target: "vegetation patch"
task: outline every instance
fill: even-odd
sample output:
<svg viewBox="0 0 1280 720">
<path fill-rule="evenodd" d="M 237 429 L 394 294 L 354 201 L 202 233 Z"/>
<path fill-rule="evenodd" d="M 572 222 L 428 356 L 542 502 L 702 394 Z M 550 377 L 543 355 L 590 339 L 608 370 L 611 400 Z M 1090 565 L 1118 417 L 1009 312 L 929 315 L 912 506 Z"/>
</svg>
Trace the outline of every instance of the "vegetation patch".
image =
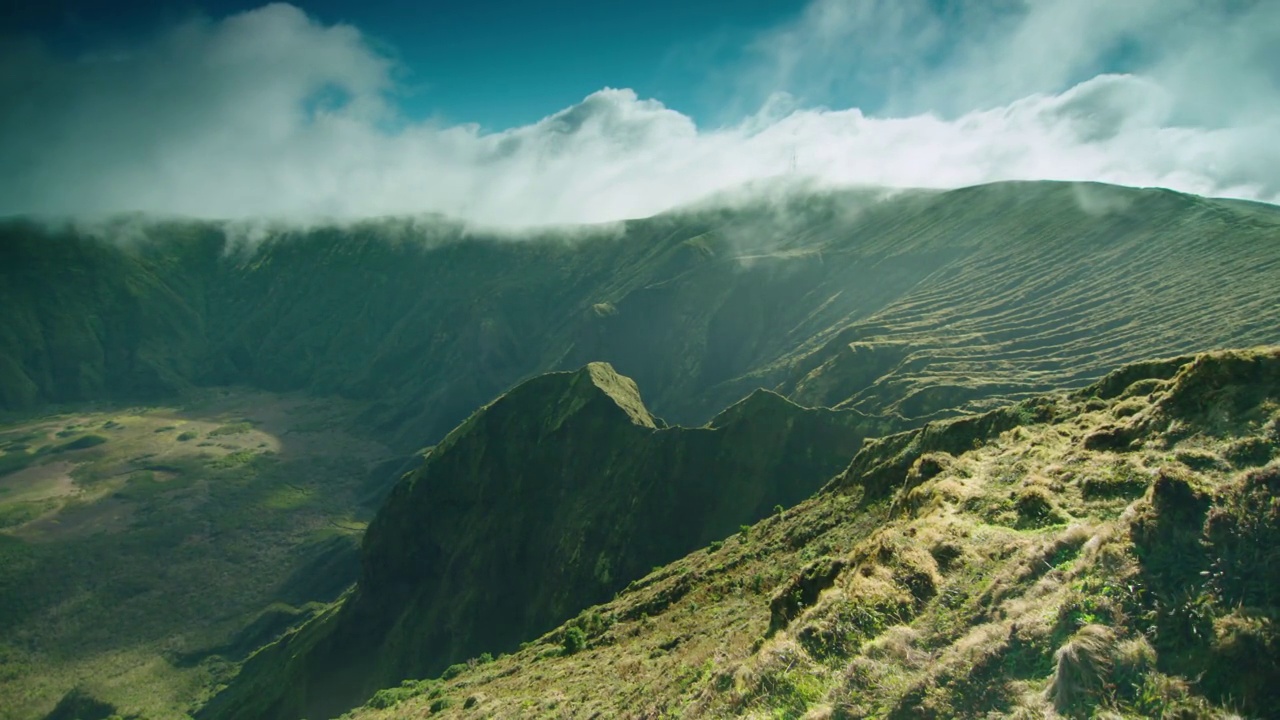
<svg viewBox="0 0 1280 720">
<path fill-rule="evenodd" d="M 14 473 L 29 467 L 37 459 L 36 455 L 28 452 L 24 449 L 14 450 L 11 446 L 6 452 L 0 455 L 0 477 Z"/>
<path fill-rule="evenodd" d="M 1103 693 L 1111 683 L 1116 642 L 1115 632 L 1111 628 L 1096 624 L 1087 624 L 1079 629 L 1054 655 L 1055 668 L 1048 687 L 1048 694 L 1056 710 L 1064 715 L 1088 717 L 1103 698 Z"/>
<path fill-rule="evenodd" d="M 1058 396 L 1053 414 L 1011 427 L 992 422 L 970 447 L 927 469 L 919 461 L 930 441 L 912 434 L 871 443 L 853 468 L 868 468 L 871 483 L 896 485 L 887 468 L 898 467 L 897 491 L 876 502 L 846 492 L 859 478 L 851 471 L 817 497 L 751 527 L 749 540 L 691 554 L 548 636 L 558 643 L 592 614 L 612 618 L 586 653 L 547 652 L 536 644 L 445 681 L 498 715 L 547 710 L 545 687 L 558 688 L 556 706 L 585 717 L 633 712 L 691 717 L 1202 717 L 1265 716 L 1278 704 L 1279 536 L 1280 461 L 1242 469 L 1186 458 L 1225 457 L 1229 446 L 1273 417 L 1280 384 L 1255 381 L 1280 363 L 1280 350 L 1183 359 L 1178 367 L 1153 364 L 1154 380 L 1131 392 Z M 1112 420 L 1111 405 L 1140 400 L 1148 405 L 1129 417 L 1159 419 L 1135 426 L 1125 453 L 1083 447 L 1080 441 Z M 1185 389 L 1190 366 L 1195 377 L 1218 377 L 1206 397 Z M 1176 397 L 1182 421 L 1169 422 L 1170 397 Z M 395 716 L 369 710 L 356 714 L 362 720 Z M 1138 371 L 1126 374 L 1126 389 L 1145 379 Z M 413 698 L 397 710 L 409 714 L 423 701 Z M 1222 369 L 1253 368 L 1242 376 Z"/>
<path fill-rule="evenodd" d="M 224 681 L 250 653 L 316 612 L 321 603 L 333 601 L 357 576 L 356 543 L 352 538 L 365 520 L 359 501 L 369 468 L 384 459 L 376 442 L 363 447 L 343 431 L 330 431 L 359 453 L 341 461 L 310 458 L 264 458 L 253 452 L 211 465 L 193 444 L 176 442 L 175 433 L 154 430 L 176 425 L 174 409 L 158 408 L 128 414 L 84 413 L 76 424 L 96 428 L 111 420 L 110 442 L 91 444 L 88 452 L 33 453 L 31 465 L 0 481 L 0 557 L 0 717 L 180 717 L 203 689 Z M 263 393 L 222 398 L 220 407 L 264 408 L 282 400 Z M 334 418 L 336 428 L 350 427 L 342 402 L 317 407 L 318 413 Z M 317 527 L 344 544 L 327 555 L 315 547 Z M 50 421 L 35 418 L 25 427 L 48 428 Z M 71 445 L 93 435 L 76 434 L 61 442 Z M 214 426 L 196 417 L 184 417 L 184 422 Z"/>
<path fill-rule="evenodd" d="M 46 516 L 0 533 L 0 657 L 20 681 L 0 683 L 0 706 L 39 718 L 76 684 L 122 710 L 170 718 L 211 687 L 250 687 L 241 717 L 334 715 L 407 678 L 431 675 L 461 659 L 535 643 L 516 660 L 467 669 L 437 698 L 414 697 L 366 714 L 729 716 L 737 714 L 1046 716 L 1052 656 L 1090 616 L 1105 617 L 1122 645 L 1143 636 L 1160 662 L 1098 710 L 1125 715 L 1222 712 L 1246 686 L 1208 673 L 1203 657 L 1266 645 L 1269 613 L 1219 604 L 1219 597 L 1268 595 L 1231 577 L 1256 548 L 1231 545 L 1224 532 L 1250 537 L 1223 487 L 1275 460 L 1277 370 L 1269 349 L 1127 363 L 1169 352 L 1277 342 L 1280 214 L 1266 205 L 1078 183 L 1003 183 L 951 191 L 786 193 L 760 206 L 696 207 L 565 238 L 549 231 L 522 242 L 494 242 L 443 220 L 380 220 L 283 232 L 238 249 L 221 223 L 129 221 L 138 241 L 123 244 L 19 219 L 0 223 L 0 292 L 8 321 L 0 339 L 0 410 L 24 412 L 52 403 L 158 402 L 209 384 L 237 383 L 359 398 L 361 423 L 402 449 L 435 444 L 420 462 L 373 474 L 313 404 L 260 412 L 223 401 L 239 392 L 218 386 L 162 418 L 90 412 L 48 418 L 4 451 L 40 471 L 49 447 L 93 431 L 111 443 L 56 459 L 76 463 L 74 497 Z M 222 646 L 271 601 L 304 608 L 299 596 L 333 598 L 359 565 L 366 581 L 338 610 L 278 638 L 230 682 L 237 661 L 206 655 L 193 670 L 167 661 Z M 359 533 L 358 507 L 390 496 L 386 512 L 370 524 L 362 564 L 302 559 L 316 532 Z M 829 584 L 778 614 L 770 601 L 823 557 L 848 563 Z M 591 650 L 561 654 L 557 626 L 598 602 L 612 625 L 583 630 Z M 247 412 L 258 429 L 185 444 L 135 428 L 189 424 L 195 438 Z M 835 603 L 842 596 L 857 613 L 902 598 L 878 636 L 856 641 L 842 627 L 874 632 Z M 1104 465 L 1122 459 L 1141 472 L 1141 482 L 1101 483 Z M 306 694 L 344 695 L 329 712 L 308 712 Z M 1101 196 L 1124 210 L 1094 213 L 1079 198 Z M 28 502 L 6 474 L 1 504 Z M 778 677 L 780 705 L 758 691 L 764 677 Z M 1036 396 L 1055 388 L 1076 388 L 1110 371 L 1103 382 L 1068 395 Z M 810 673 L 811 688 L 786 691 L 792 672 Z M 612 360 L 636 377 L 625 381 L 595 362 Z M 641 386 L 651 409 L 691 428 L 669 427 L 639 401 Z M 571 378 L 538 373 L 593 364 Z M 1225 464 L 1198 464 L 1193 450 L 1215 455 Z M 715 553 L 685 554 L 725 538 Z M 459 427 L 467 412 L 502 395 Z"/>
<path fill-rule="evenodd" d="M 1145 493 L 1153 478 L 1127 460 L 1117 460 L 1105 464 L 1100 468 L 1087 474 L 1080 484 L 1082 495 L 1087 500 L 1104 500 L 1116 498 L 1135 498 Z"/>
<path fill-rule="evenodd" d="M 52 453 L 61 453 L 91 448 L 107 443 L 108 439 L 102 436 L 96 435 L 84 435 L 74 440 L 53 446 L 51 450 Z"/>
<path fill-rule="evenodd" d="M 238 435 L 245 434 L 253 431 L 254 427 L 252 423 L 247 421 L 241 421 L 239 422 L 224 424 L 208 432 L 208 437 L 214 437 Z"/>
</svg>

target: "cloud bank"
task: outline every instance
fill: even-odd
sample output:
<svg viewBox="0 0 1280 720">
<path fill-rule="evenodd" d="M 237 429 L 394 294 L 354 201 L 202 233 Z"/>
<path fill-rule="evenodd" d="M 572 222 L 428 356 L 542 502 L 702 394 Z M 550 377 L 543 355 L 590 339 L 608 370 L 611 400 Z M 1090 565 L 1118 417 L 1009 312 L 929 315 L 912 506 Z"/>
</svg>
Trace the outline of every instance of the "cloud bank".
<svg viewBox="0 0 1280 720">
<path fill-rule="evenodd" d="M 690 117 L 625 89 L 603 89 L 533 125 L 485 134 L 477 126 L 405 121 L 395 110 L 395 66 L 352 26 L 323 26 L 292 5 L 276 4 L 220 20 L 192 22 L 126 51 L 63 59 L 33 44 L 7 46 L 0 58 L 0 214 L 93 215 L 130 211 L 215 218 L 361 217 L 435 212 L 496 226 L 597 222 L 649 215 L 747 182 L 794 174 L 822 183 L 914 187 L 952 187 L 1004 179 L 1085 179 L 1277 202 L 1280 189 L 1280 3 L 1182 0 L 1017 0 L 957 3 L 940 12 L 927 0 L 815 0 L 796 21 L 759 37 L 754 65 L 742 69 L 743 92 L 767 97 L 750 116 L 720 128 L 699 128 Z M 858 96 L 877 98 L 874 109 L 857 109 Z M 819 96 L 831 107 L 807 104 Z"/>
</svg>

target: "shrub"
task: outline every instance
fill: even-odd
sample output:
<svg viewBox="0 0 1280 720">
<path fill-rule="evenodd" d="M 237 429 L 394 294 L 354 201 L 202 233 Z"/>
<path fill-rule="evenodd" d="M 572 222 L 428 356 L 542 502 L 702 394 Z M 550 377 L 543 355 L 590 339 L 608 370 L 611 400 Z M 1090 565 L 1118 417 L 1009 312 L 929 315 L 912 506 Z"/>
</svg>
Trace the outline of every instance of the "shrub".
<svg viewBox="0 0 1280 720">
<path fill-rule="evenodd" d="M 562 641 L 563 655 L 571 655 L 577 653 L 585 647 L 586 643 L 586 636 L 583 630 L 577 627 L 570 627 L 565 632 Z"/>
<path fill-rule="evenodd" d="M 1069 519 L 1057 508 L 1049 491 L 1039 486 L 1033 486 L 1024 489 L 1015 500 L 1015 509 L 1017 513 L 1019 526 L 1024 527 L 1040 527 L 1065 523 Z"/>
<path fill-rule="evenodd" d="M 107 438 L 95 435 L 86 435 L 72 441 L 58 445 L 53 448 L 52 452 L 57 453 L 72 451 L 90 448 L 107 442 Z"/>
<path fill-rule="evenodd" d="M 15 451 L 10 447 L 10 451 L 0 456 L 0 476 L 15 472 L 29 466 L 35 457 L 24 451 Z"/>
<path fill-rule="evenodd" d="M 424 694 L 432 685 L 431 681 L 424 681 L 404 680 L 399 687 L 387 688 L 380 690 L 374 694 L 366 704 L 367 707 L 375 709 L 385 709 L 393 707 L 409 699 Z"/>
<path fill-rule="evenodd" d="M 192 431 L 184 431 L 177 436 L 176 439 L 181 442 L 185 442 L 196 438 L 198 434 Z"/>
<path fill-rule="evenodd" d="M 252 431 L 253 425 L 249 422 L 237 422 L 223 425 L 209 432 L 210 437 L 230 435 L 244 434 Z"/>
</svg>

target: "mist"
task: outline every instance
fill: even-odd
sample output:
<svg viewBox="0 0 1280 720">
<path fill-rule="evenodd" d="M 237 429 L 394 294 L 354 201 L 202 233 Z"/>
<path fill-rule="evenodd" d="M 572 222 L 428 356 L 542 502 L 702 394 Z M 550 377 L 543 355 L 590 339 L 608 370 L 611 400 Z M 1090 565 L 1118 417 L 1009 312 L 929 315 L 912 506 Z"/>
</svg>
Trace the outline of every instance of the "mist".
<svg viewBox="0 0 1280 720">
<path fill-rule="evenodd" d="M 7 44 L 0 52 L 0 214 L 87 217 L 126 212 L 225 219 L 349 219 L 437 213 L 487 227 L 601 223 L 646 216 L 755 182 L 794 181 L 820 187 L 948 188 L 1009 179 L 1088 180 L 1276 202 L 1280 199 L 1280 92 L 1280 4 L 1045 0 L 1006 3 L 1013 10 L 997 15 L 986 3 L 958 2 L 949 26 L 931 3 L 815 0 L 796 21 L 760 34 L 750 63 L 736 70 L 735 103 L 748 111 L 715 127 L 699 127 L 691 117 L 626 88 L 604 88 L 534 124 L 489 133 L 474 125 L 409 120 L 397 109 L 397 64 L 354 26 L 321 24 L 296 7 L 279 3 L 227 18 L 190 21 L 130 47 L 74 57 L 61 56 L 33 41 Z M 1126 72 L 1100 72 L 1122 47 Z"/>
</svg>

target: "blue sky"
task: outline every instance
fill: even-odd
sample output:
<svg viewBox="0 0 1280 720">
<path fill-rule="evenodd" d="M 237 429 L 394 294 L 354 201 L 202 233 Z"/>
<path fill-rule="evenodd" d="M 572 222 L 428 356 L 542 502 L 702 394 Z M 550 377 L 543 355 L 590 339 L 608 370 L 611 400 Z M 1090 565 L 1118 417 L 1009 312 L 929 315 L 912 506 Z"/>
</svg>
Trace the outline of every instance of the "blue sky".
<svg viewBox="0 0 1280 720">
<path fill-rule="evenodd" d="M 320 22 L 353 24 L 399 62 L 399 105 L 408 117 L 418 119 L 435 116 L 447 122 L 477 122 L 487 129 L 499 130 L 532 122 L 568 106 L 604 87 L 628 87 L 708 123 L 724 122 L 725 71 L 748 61 L 749 43 L 758 33 L 797 17 L 806 4 L 797 0 L 657 0 L 622 2 L 607 0 L 477 0 L 466 2 L 391 0 L 364 2 L 325 0 L 295 4 Z M 136 0 L 118 3 L 104 0 L 55 0 L 12 7 L 7 28 L 40 36 L 66 53 L 128 43 L 198 15 L 220 18 L 257 8 L 262 2 L 215 0 L 197 3 Z"/>
<path fill-rule="evenodd" d="M 128 211 L 219 218 L 341 218 L 442 212 L 488 226 L 601 222 L 642 216 L 746 187 L 809 186 L 954 187 L 1008 179 L 1090 180 L 1280 202 L 1280 2 L 1272 0 L 760 0 L 631 3 L 573 0 L 456 3 L 288 3 L 49 0 L 0 6 L 0 214 L 99 216 Z"/>
</svg>

